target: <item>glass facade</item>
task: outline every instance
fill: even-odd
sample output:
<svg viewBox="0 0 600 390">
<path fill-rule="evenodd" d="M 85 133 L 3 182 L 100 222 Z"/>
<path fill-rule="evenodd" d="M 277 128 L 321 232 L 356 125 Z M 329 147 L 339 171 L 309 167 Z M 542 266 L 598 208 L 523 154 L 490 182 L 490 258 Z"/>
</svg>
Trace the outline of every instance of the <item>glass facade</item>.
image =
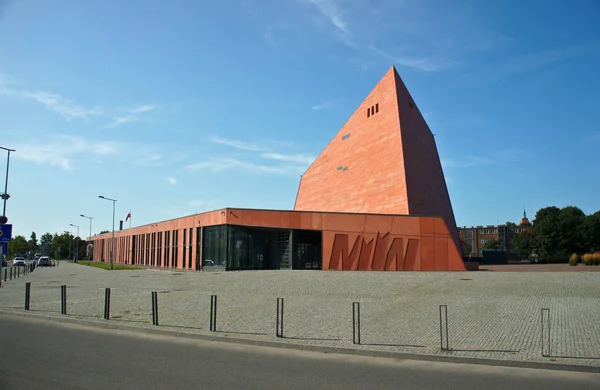
<svg viewBox="0 0 600 390">
<path fill-rule="evenodd" d="M 203 231 L 202 248 L 202 263 L 203 267 L 212 267 L 227 268 L 227 225 L 219 225 L 217 226 L 204 227 Z"/>
<path fill-rule="evenodd" d="M 249 270 L 280 269 L 297 269 L 322 269 L 321 252 L 322 233 L 318 231 L 311 231 L 269 228 L 264 228 L 230 225 L 220 225 L 202 228 L 202 240 L 199 239 L 200 231 L 197 236 L 199 243 L 202 247 L 202 264 L 204 269 Z"/>
</svg>

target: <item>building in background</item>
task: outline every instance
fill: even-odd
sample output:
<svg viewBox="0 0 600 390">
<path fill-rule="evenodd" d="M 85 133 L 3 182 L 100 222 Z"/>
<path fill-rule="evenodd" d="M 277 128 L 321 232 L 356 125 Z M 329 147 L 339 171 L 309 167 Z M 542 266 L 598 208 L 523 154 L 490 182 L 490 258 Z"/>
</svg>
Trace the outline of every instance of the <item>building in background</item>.
<svg viewBox="0 0 600 390">
<path fill-rule="evenodd" d="M 519 224 L 507 224 L 480 226 L 462 227 L 458 227 L 458 233 L 462 244 L 463 256 L 468 257 L 482 257 L 486 244 L 492 241 L 499 241 L 501 250 L 507 253 L 509 257 L 513 257 L 517 256 L 513 243 L 514 236 L 519 233 L 532 230 L 532 225 L 528 219 L 524 210 L 523 216 Z"/>
</svg>

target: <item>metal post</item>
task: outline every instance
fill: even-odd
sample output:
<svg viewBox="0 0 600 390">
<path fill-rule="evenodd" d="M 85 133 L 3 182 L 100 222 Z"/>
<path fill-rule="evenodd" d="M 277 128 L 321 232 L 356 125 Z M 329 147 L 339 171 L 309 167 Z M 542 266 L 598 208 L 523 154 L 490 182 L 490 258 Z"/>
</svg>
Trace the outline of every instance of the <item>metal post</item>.
<svg viewBox="0 0 600 390">
<path fill-rule="evenodd" d="M 64 316 L 65 315 L 67 314 L 66 303 L 66 290 L 67 286 L 65 285 L 61 285 L 61 312 Z"/>
<path fill-rule="evenodd" d="M 152 313 L 153 325 L 159 326 L 158 315 L 158 305 L 157 292 L 152 292 Z"/>
<path fill-rule="evenodd" d="M 439 305 L 440 321 L 440 336 L 441 350 L 449 351 L 448 328 L 448 322 L 447 305 Z M 445 335 L 445 340 L 444 338 Z"/>
<path fill-rule="evenodd" d="M 13 278 L 13 269 L 11 266 L 10 271 L 10 279 L 8 280 L 12 280 Z"/>
<path fill-rule="evenodd" d="M 8 191 L 7 193 L 8 187 L 8 181 L 9 169 L 10 155 L 11 151 L 16 151 L 11 149 L 0 147 L 0 149 L 3 149 L 8 151 L 7 164 L 6 171 L 5 186 L 3 198 L 3 217 L 7 216 L 6 215 L 6 202 L 8 198 Z"/>
<path fill-rule="evenodd" d="M 30 308 L 30 292 L 31 282 L 27 282 L 26 284 L 25 299 L 25 310 L 29 310 Z"/>
<path fill-rule="evenodd" d="M 547 357 L 551 356 L 550 333 L 550 312 L 549 308 L 541 308 L 541 322 L 542 330 L 541 334 L 542 342 L 542 356 Z M 547 348 L 544 348 L 546 340 L 547 336 Z M 546 316 L 544 314 L 546 312 Z"/>
<path fill-rule="evenodd" d="M 352 304 L 353 322 L 353 344 L 361 344 L 360 318 L 360 302 L 353 302 Z"/>
<path fill-rule="evenodd" d="M 114 260 L 115 240 L 114 236 L 115 232 L 115 209 L 116 201 L 113 201 L 113 218 L 112 237 L 111 247 L 110 260 L 110 265 L 111 271 L 113 268 Z"/>
<path fill-rule="evenodd" d="M 91 243 L 92 231 L 92 223 L 93 217 L 90 217 L 82 214 L 79 216 L 89 219 L 90 224 L 89 231 L 89 237 Z M 92 255 L 92 251 L 91 250 L 88 254 L 88 265 L 90 265 Z M 89 243 L 88 244 L 89 246 Z"/>
<path fill-rule="evenodd" d="M 212 332 L 216 332 L 217 316 L 217 295 L 211 295 L 210 317 L 209 326 L 209 330 Z"/>
<path fill-rule="evenodd" d="M 7 279 L 7 271 L 8 271 L 6 267 L 4 270 L 4 280 L 6 283 Z"/>
<path fill-rule="evenodd" d="M 277 298 L 277 304 L 276 325 L 276 337 L 281 338 L 285 337 L 283 336 L 284 322 L 283 323 L 284 316 L 284 299 L 282 298 Z"/>
<path fill-rule="evenodd" d="M 113 219 L 112 238 L 111 242 L 110 259 L 110 268 L 112 271 L 113 267 L 113 261 L 114 253 L 115 241 L 114 237 L 115 231 L 115 215 L 116 199 L 113 199 L 102 196 L 99 196 L 99 198 L 114 202 L 113 203 Z"/>
<path fill-rule="evenodd" d="M 105 288 L 105 299 L 104 314 L 104 318 L 105 320 L 109 320 L 110 318 L 110 301 L 111 289 L 109 288 Z"/>
</svg>

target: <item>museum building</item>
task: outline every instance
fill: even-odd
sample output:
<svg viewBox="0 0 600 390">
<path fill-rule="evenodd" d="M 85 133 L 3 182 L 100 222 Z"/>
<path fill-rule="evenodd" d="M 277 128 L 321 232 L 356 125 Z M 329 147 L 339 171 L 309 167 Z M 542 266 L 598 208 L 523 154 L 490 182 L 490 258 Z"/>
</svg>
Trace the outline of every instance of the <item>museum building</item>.
<svg viewBox="0 0 600 390">
<path fill-rule="evenodd" d="M 115 231 L 113 263 L 188 270 L 242 270 L 297 269 L 400 271 L 464 271 L 457 228 L 434 137 L 397 71 L 393 66 L 385 75 L 302 176 L 293 210 L 267 210 L 227 208 L 117 231 Z M 112 232 L 92 237 L 94 260 L 109 262 L 111 253 Z"/>
</svg>

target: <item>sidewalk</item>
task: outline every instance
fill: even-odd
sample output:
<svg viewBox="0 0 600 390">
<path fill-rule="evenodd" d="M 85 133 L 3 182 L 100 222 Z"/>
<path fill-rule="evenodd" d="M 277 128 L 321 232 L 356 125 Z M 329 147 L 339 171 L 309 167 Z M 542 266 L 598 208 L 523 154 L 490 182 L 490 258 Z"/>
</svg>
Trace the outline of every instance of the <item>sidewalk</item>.
<svg viewBox="0 0 600 390">
<path fill-rule="evenodd" d="M 146 329 L 159 329 L 198 337 L 240 339 L 254 343 L 277 343 L 292 347 L 327 348 L 351 350 L 357 353 L 419 355 L 431 358 L 443 357 L 485 359 L 517 363 L 531 362 L 600 367 L 600 339 L 597 325 L 600 321 L 600 273 L 506 273 L 502 272 L 436 273 L 302 271 L 253 271 L 212 273 L 147 270 L 110 271 L 63 262 L 59 268 L 37 268 L 34 273 L 6 283 L 0 293 L 0 310 L 7 312 L 23 312 L 25 281 L 31 281 L 31 314 L 104 323 L 104 287 L 112 287 L 110 326 L 123 325 Z M 541 356 L 541 336 L 540 311 L 542 307 L 550 308 L 550 333 L 551 358 Z M 449 351 L 440 351 L 439 307 L 442 303 L 448 306 Z M 352 344 L 352 304 L 361 302 L 361 345 Z M 275 338 L 276 300 L 285 298 L 284 338 Z M 217 333 L 208 331 L 211 294 L 218 295 Z M 151 291 L 158 291 L 159 327 L 151 324 Z M 67 317 L 60 314 L 60 287 L 67 284 Z"/>
</svg>

